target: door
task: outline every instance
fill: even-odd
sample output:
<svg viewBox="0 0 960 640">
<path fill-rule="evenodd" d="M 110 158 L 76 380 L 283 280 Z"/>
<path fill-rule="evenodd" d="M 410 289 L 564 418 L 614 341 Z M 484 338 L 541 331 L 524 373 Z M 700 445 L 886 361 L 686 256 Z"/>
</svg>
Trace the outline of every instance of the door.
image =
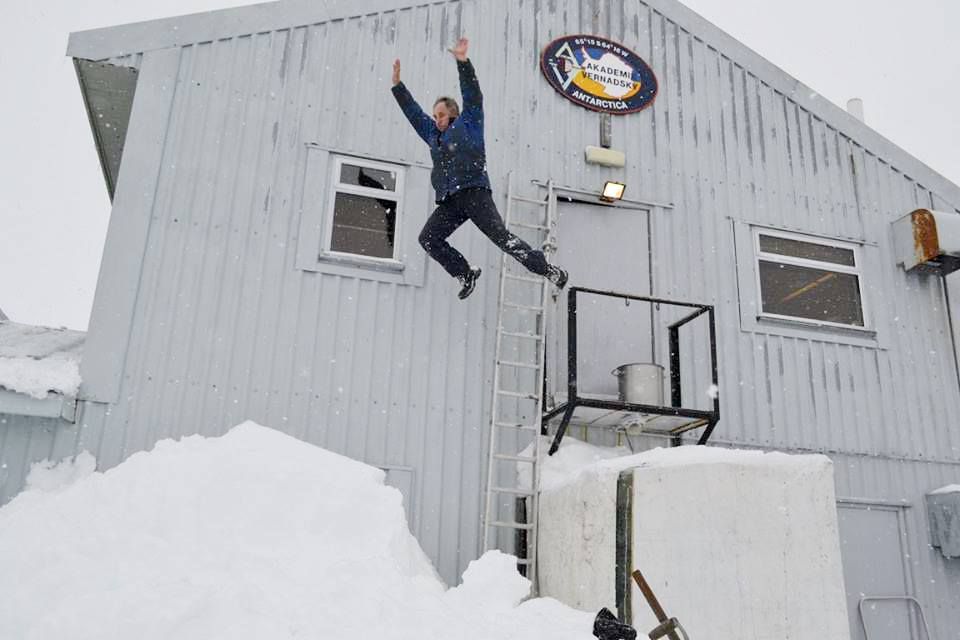
<svg viewBox="0 0 960 640">
<path fill-rule="evenodd" d="M 569 285 L 555 301 L 552 338 L 548 340 L 548 392 L 565 392 L 567 381 L 567 294 L 571 285 L 645 296 L 650 294 L 649 217 L 647 211 L 588 204 L 558 202 L 557 252 L 552 260 L 569 272 Z M 643 302 L 626 303 L 623 299 L 579 294 L 577 318 L 577 370 L 580 395 L 617 396 L 617 378 L 610 372 L 621 364 L 652 361 L 652 354 L 656 352 L 651 331 L 651 305 Z"/>
<path fill-rule="evenodd" d="M 919 619 L 913 603 L 900 597 L 912 595 L 908 571 L 903 508 L 865 503 L 841 503 L 838 510 L 842 560 L 852 640 L 928 640 L 918 625 Z M 863 617 L 860 611 L 863 600 Z"/>
</svg>

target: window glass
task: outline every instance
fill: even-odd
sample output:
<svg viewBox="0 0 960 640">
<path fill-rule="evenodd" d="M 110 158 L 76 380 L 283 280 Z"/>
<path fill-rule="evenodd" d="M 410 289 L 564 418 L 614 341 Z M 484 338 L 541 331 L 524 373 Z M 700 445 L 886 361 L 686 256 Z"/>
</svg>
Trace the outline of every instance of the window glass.
<svg viewBox="0 0 960 640">
<path fill-rule="evenodd" d="M 852 267 L 856 266 L 854 251 L 848 248 L 806 242 L 795 239 L 763 234 L 759 235 L 759 245 L 762 252 L 825 262 Z"/>
<path fill-rule="evenodd" d="M 394 257 L 396 210 L 397 203 L 391 200 L 338 192 L 335 197 L 332 232 L 330 246 L 330 250 L 345 253 L 351 253 L 364 256 L 389 259 Z"/>
<path fill-rule="evenodd" d="M 341 170 L 339 179 L 341 184 L 346 184 L 391 191 L 396 191 L 396 172 L 351 164 L 345 163 L 341 165 Z"/>
<path fill-rule="evenodd" d="M 762 311 L 767 313 L 863 327 L 864 323 L 858 275 L 780 263 L 761 259 L 759 263 Z"/>
</svg>

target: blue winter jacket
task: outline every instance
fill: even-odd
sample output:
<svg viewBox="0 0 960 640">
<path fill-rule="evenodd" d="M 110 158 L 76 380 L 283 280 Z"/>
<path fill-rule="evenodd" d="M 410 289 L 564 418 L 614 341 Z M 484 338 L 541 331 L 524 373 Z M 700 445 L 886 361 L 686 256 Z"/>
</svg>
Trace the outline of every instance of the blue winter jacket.
<svg viewBox="0 0 960 640">
<path fill-rule="evenodd" d="M 473 66 L 470 61 L 457 61 L 463 104 L 462 113 L 453 120 L 445 131 L 441 133 L 432 118 L 423 111 L 402 82 L 392 88 L 393 94 L 405 115 L 420 137 L 428 144 L 433 162 L 431 179 L 438 203 L 463 189 L 474 187 L 492 189 L 486 171 L 482 96 Z"/>
</svg>

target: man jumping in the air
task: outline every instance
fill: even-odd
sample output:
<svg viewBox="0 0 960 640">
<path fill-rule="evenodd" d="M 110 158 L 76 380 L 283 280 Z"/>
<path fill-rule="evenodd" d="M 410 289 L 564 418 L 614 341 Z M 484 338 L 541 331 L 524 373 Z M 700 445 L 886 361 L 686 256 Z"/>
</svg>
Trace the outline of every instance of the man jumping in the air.
<svg viewBox="0 0 960 640">
<path fill-rule="evenodd" d="M 567 272 L 548 263 L 542 251 L 532 249 L 528 244 L 507 229 L 492 199 L 490 182 L 486 172 L 482 96 L 473 66 L 467 57 L 468 40 L 462 37 L 450 51 L 456 57 L 464 108 L 462 114 L 456 101 L 448 97 L 440 97 L 434 102 L 432 119 L 424 113 L 400 79 L 400 60 L 393 63 L 392 92 L 403 112 L 420 137 L 429 145 L 433 164 L 431 178 L 438 206 L 425 224 L 419 236 L 419 242 L 431 257 L 463 285 L 458 295 L 462 300 L 471 294 L 482 269 L 470 266 L 462 254 L 445 240 L 468 219 L 502 250 L 512 256 L 531 272 L 544 276 L 560 289 L 567 283 Z"/>
</svg>

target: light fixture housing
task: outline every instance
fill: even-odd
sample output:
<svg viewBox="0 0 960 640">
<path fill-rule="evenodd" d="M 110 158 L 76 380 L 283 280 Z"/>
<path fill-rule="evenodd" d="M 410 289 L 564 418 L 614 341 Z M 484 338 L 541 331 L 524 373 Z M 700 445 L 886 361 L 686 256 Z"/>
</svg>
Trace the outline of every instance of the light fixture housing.
<svg viewBox="0 0 960 640">
<path fill-rule="evenodd" d="M 620 182 L 610 181 L 606 181 L 604 185 L 600 200 L 607 202 L 613 202 L 622 199 L 625 189 L 625 184 Z"/>
</svg>

